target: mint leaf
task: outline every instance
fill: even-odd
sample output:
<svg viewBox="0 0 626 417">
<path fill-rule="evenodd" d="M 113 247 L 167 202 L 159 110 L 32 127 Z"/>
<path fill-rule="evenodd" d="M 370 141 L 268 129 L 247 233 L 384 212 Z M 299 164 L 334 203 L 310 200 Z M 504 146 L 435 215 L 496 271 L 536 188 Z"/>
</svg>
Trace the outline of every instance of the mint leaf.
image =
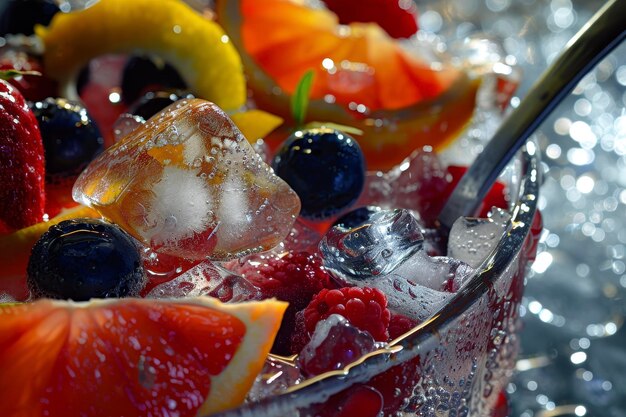
<svg viewBox="0 0 626 417">
<path fill-rule="evenodd" d="M 309 101 L 309 96 L 313 81 L 314 75 L 314 70 L 308 70 L 300 80 L 291 99 L 291 109 L 292 115 L 299 127 L 304 121 L 308 107 Z"/>
</svg>

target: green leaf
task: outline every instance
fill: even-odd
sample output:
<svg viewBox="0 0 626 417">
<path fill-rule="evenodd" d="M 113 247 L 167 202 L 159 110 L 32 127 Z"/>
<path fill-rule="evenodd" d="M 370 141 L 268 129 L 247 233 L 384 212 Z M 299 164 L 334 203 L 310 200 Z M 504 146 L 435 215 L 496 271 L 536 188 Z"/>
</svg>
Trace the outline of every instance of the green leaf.
<svg viewBox="0 0 626 417">
<path fill-rule="evenodd" d="M 40 72 L 36 71 L 24 71 L 13 69 L 10 69 L 6 70 L 0 70 L 0 79 L 5 80 L 9 80 L 16 77 L 24 75 L 35 75 L 39 76 L 43 75 Z"/>
<path fill-rule="evenodd" d="M 309 69 L 300 80 L 292 97 L 291 102 L 291 109 L 292 115 L 298 125 L 301 125 L 304 121 L 308 107 L 309 101 L 309 96 L 313 81 L 314 75 L 314 71 Z"/>
</svg>

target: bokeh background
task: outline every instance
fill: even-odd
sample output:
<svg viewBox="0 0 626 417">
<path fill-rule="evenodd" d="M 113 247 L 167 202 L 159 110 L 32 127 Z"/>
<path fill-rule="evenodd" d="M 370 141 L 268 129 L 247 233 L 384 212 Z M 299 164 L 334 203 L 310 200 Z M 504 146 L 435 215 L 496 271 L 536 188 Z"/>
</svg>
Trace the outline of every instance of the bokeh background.
<svg viewBox="0 0 626 417">
<path fill-rule="evenodd" d="M 593 70 L 540 128 L 536 138 L 542 149 L 546 173 L 540 202 L 545 228 L 537 259 L 529 276 L 521 313 L 523 317 L 522 354 L 515 377 L 507 389 L 512 409 L 511 417 L 544 417 L 561 416 L 626 417 L 626 332 L 624 328 L 626 280 L 626 45 L 622 44 Z M 592 0 L 579 1 L 563 0 L 418 0 L 421 28 L 450 41 L 480 32 L 499 39 L 506 53 L 516 58 L 523 75 L 513 105 L 523 96 L 569 40 L 605 2 Z"/>
</svg>

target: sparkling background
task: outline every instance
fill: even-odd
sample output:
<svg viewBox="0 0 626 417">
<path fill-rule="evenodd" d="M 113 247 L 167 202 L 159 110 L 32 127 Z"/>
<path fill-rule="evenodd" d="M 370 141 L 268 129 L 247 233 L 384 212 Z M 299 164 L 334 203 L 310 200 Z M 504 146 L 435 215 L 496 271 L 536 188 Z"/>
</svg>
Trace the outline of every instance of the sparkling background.
<svg viewBox="0 0 626 417">
<path fill-rule="evenodd" d="M 545 228 L 537 259 L 529 276 L 522 311 L 525 327 L 522 337 L 522 356 L 518 364 L 518 371 L 508 388 L 513 417 L 585 416 L 604 417 L 626 416 L 626 332 L 624 328 L 626 279 L 626 44 L 622 44 L 590 73 L 542 126 L 536 137 L 543 151 L 546 174 L 540 202 Z M 505 51 L 516 58 L 523 72 L 523 80 L 513 104 L 517 102 L 580 27 L 603 5 L 604 1 L 536 0 L 483 0 L 439 1 L 417 1 L 421 12 L 420 27 L 449 40 L 460 39 L 478 31 L 500 38 Z"/>
</svg>

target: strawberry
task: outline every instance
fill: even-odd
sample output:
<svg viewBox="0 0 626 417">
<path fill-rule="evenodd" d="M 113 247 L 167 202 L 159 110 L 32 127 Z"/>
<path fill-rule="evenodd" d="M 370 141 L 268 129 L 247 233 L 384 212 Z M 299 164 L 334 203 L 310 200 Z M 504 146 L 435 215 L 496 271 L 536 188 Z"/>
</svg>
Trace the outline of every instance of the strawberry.
<svg viewBox="0 0 626 417">
<path fill-rule="evenodd" d="M 37 121 L 20 92 L 13 86 L 4 80 L 0 80 L 0 230 L 20 229 L 42 221 L 44 210 L 44 184 L 45 180 L 44 163 L 44 152 L 42 140 Z"/>
<path fill-rule="evenodd" d="M 23 74 L 7 81 L 17 88 L 27 101 L 38 101 L 57 96 L 58 92 L 58 85 L 55 81 L 43 75 L 43 64 L 41 59 L 26 52 L 19 49 L 5 47 L 0 50 L 0 70 L 9 70 L 14 69 L 20 71 L 32 71 L 40 73 L 39 75 Z"/>
</svg>

